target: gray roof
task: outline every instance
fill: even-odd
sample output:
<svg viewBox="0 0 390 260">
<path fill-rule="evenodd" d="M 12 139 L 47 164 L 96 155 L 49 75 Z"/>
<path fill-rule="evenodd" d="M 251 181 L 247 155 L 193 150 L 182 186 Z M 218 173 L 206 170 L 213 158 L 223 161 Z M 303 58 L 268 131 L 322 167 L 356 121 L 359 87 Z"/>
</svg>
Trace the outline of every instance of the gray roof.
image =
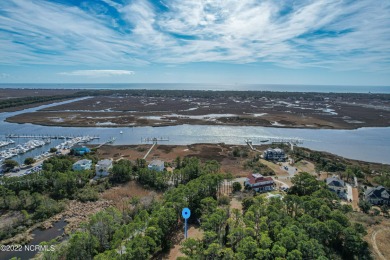
<svg viewBox="0 0 390 260">
<path fill-rule="evenodd" d="M 338 178 L 334 177 L 329 177 L 331 178 L 327 178 L 326 181 L 327 185 L 330 186 L 340 187 L 344 187 L 345 185 L 344 181 Z"/>
<path fill-rule="evenodd" d="M 108 159 L 106 159 L 102 160 L 98 161 L 97 165 L 98 164 L 100 166 L 110 166 L 112 164 L 112 160 Z"/>
<path fill-rule="evenodd" d="M 81 159 L 83 160 L 80 160 L 74 163 L 73 165 L 74 165 L 81 164 L 79 165 L 87 164 L 91 164 L 92 162 L 92 160 L 85 159 Z"/>
<path fill-rule="evenodd" d="M 388 194 L 389 192 L 385 187 L 381 186 L 377 186 L 377 187 L 368 188 L 365 193 L 365 197 L 368 198 L 376 198 L 380 199 L 389 200 L 388 198 L 383 198 L 382 195 L 383 191 L 386 191 Z"/>
<path fill-rule="evenodd" d="M 155 166 L 162 167 L 160 166 L 164 167 L 164 161 L 160 160 L 154 160 L 150 162 L 149 165 L 154 166 Z"/>
</svg>

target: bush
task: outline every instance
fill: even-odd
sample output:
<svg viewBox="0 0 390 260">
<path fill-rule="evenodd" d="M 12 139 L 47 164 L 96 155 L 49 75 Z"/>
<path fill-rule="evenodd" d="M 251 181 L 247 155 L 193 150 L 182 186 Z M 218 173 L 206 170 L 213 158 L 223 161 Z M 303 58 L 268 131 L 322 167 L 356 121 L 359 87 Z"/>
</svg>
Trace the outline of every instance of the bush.
<svg viewBox="0 0 390 260">
<path fill-rule="evenodd" d="M 239 182 L 235 182 L 232 184 L 233 192 L 237 192 L 242 190 L 242 186 Z"/>
<path fill-rule="evenodd" d="M 35 163 L 35 159 L 31 157 L 29 157 L 25 159 L 24 162 L 25 165 L 33 165 L 31 164 Z"/>
<path fill-rule="evenodd" d="M 85 188 L 80 190 L 78 194 L 77 195 L 77 199 L 81 201 L 82 202 L 93 201 L 97 201 L 99 198 L 98 192 L 94 189 L 91 187 L 87 187 Z"/>
</svg>

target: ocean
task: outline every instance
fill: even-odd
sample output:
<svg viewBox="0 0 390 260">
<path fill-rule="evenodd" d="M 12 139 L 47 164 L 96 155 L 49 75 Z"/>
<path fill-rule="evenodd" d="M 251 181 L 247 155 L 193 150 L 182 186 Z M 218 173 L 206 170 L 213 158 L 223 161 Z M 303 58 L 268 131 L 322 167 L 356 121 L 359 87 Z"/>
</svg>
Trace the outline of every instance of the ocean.
<svg viewBox="0 0 390 260">
<path fill-rule="evenodd" d="M 110 84 L 86 84 L 82 83 L 76 84 L 18 84 L 11 84 L 1 83 L 0 88 L 36 89 L 140 89 L 163 90 L 201 90 L 222 91 L 226 90 L 229 91 L 266 91 L 289 92 L 309 92 L 330 93 L 328 92 L 337 93 L 379 93 L 390 94 L 390 86 L 352 86 L 320 85 L 292 85 L 270 84 L 198 84 L 176 83 L 134 83 L 118 84 L 114 83 Z"/>
</svg>

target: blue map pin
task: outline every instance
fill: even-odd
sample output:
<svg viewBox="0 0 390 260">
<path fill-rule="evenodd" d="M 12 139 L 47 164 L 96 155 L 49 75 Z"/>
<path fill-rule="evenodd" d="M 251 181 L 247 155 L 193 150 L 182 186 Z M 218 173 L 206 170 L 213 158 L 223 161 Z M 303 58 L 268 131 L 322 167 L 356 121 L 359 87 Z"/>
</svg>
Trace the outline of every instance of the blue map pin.
<svg viewBox="0 0 390 260">
<path fill-rule="evenodd" d="M 182 213 L 182 215 L 184 219 L 188 219 L 190 217 L 191 213 L 190 209 L 188 208 L 183 208 Z"/>
</svg>

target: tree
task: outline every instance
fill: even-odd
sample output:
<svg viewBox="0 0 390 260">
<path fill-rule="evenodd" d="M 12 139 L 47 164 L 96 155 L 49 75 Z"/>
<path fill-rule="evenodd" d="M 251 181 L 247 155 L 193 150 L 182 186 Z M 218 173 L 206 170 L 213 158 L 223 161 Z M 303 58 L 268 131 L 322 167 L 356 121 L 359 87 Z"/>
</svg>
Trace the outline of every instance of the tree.
<svg viewBox="0 0 390 260">
<path fill-rule="evenodd" d="M 15 167 L 19 166 L 19 163 L 14 160 L 8 159 L 4 161 L 3 164 L 4 164 L 6 168 L 10 169 L 14 169 Z"/>
<path fill-rule="evenodd" d="M 359 206 L 361 210 L 365 213 L 368 213 L 370 210 L 372 206 L 371 203 L 367 202 L 369 201 L 363 200 L 359 200 L 358 206 Z"/>
<path fill-rule="evenodd" d="M 48 152 L 53 153 L 57 152 L 57 148 L 53 147 L 49 149 L 51 150 Z"/>
<path fill-rule="evenodd" d="M 29 157 L 25 159 L 24 162 L 25 165 L 33 165 L 31 164 L 35 163 L 35 159 L 31 157 Z"/>
<path fill-rule="evenodd" d="M 293 177 L 291 180 L 294 185 L 289 189 L 289 193 L 292 194 L 296 194 L 301 196 L 304 195 L 310 195 L 326 184 L 322 182 L 317 181 L 315 177 L 306 172 L 301 172 Z"/>
<path fill-rule="evenodd" d="M 235 182 L 232 184 L 233 192 L 237 192 L 242 190 L 242 186 L 239 182 Z"/>
<path fill-rule="evenodd" d="M 67 255 L 66 259 L 93 259 L 94 255 L 96 255 L 97 254 L 98 242 L 95 236 L 91 235 L 89 232 L 85 232 L 75 231 L 77 232 L 73 235 L 72 235 L 69 241 L 69 245 L 67 249 Z"/>
</svg>

